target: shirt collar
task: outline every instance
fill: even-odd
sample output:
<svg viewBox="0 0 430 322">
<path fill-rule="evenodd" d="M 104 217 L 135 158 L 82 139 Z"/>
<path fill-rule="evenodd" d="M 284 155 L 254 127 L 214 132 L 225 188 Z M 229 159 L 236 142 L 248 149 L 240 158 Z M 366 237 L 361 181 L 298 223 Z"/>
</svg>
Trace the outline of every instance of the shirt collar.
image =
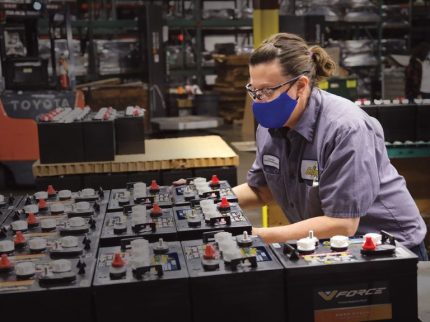
<svg viewBox="0 0 430 322">
<path fill-rule="evenodd" d="M 312 142 L 316 131 L 316 127 L 319 116 L 321 101 L 321 94 L 319 88 L 314 87 L 309 98 L 307 105 L 300 118 L 295 126 L 293 130 L 298 133 L 305 138 L 308 142 Z"/>
</svg>

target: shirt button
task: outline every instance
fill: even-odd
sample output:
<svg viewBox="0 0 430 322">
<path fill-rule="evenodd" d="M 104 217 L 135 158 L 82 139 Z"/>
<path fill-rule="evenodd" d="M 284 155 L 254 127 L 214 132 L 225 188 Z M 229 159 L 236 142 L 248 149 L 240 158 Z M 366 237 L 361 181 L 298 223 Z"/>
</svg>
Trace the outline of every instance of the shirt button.
<svg viewBox="0 0 430 322">
<path fill-rule="evenodd" d="M 294 208 L 294 203 L 290 202 L 290 207 L 293 208 Z"/>
</svg>

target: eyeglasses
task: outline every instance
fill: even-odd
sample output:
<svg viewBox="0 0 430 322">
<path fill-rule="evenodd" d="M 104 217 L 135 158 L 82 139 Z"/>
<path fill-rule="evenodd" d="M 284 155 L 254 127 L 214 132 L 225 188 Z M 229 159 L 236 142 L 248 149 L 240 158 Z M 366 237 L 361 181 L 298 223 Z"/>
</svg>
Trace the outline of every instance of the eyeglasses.
<svg viewBox="0 0 430 322">
<path fill-rule="evenodd" d="M 281 84 L 277 85 L 273 87 L 268 87 L 260 89 L 252 89 L 251 85 L 249 82 L 245 87 L 245 88 L 253 100 L 261 100 L 270 99 L 273 95 L 275 91 L 284 86 L 291 83 L 289 90 L 298 79 L 306 73 L 307 73 L 307 71 L 303 73 Z"/>
</svg>

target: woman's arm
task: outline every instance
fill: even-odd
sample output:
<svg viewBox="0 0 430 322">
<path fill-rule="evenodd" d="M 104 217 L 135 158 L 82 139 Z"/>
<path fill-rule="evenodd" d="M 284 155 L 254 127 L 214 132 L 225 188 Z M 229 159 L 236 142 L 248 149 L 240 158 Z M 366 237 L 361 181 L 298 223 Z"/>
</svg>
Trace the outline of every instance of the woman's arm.
<svg viewBox="0 0 430 322">
<path fill-rule="evenodd" d="M 252 234 L 258 235 L 267 243 L 280 242 L 284 242 L 288 240 L 294 240 L 307 237 L 310 230 L 314 230 L 314 235 L 318 238 L 329 238 L 335 235 L 353 236 L 356 232 L 358 227 L 360 218 L 359 217 L 349 218 L 342 218 L 326 216 L 320 216 L 308 219 L 292 224 L 283 226 L 266 228 L 253 228 Z"/>
<path fill-rule="evenodd" d="M 238 198 L 240 207 L 245 210 L 259 207 L 263 206 L 273 201 L 273 197 L 268 187 L 261 187 L 257 188 L 251 187 L 246 183 L 233 187 L 233 191 Z"/>
</svg>

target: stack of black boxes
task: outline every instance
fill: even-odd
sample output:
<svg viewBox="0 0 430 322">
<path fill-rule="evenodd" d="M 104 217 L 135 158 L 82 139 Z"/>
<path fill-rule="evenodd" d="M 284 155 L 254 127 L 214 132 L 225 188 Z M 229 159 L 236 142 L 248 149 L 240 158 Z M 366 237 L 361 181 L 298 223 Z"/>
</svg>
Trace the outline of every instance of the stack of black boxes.
<svg viewBox="0 0 430 322">
<path fill-rule="evenodd" d="M 105 107 L 96 112 L 91 112 L 90 107 L 80 108 L 57 108 L 39 117 L 38 122 L 40 162 L 44 164 L 102 161 L 111 161 L 115 159 L 115 154 L 136 154 L 145 153 L 144 108 L 128 106 L 125 111 L 119 112 L 112 108 Z"/>
</svg>

